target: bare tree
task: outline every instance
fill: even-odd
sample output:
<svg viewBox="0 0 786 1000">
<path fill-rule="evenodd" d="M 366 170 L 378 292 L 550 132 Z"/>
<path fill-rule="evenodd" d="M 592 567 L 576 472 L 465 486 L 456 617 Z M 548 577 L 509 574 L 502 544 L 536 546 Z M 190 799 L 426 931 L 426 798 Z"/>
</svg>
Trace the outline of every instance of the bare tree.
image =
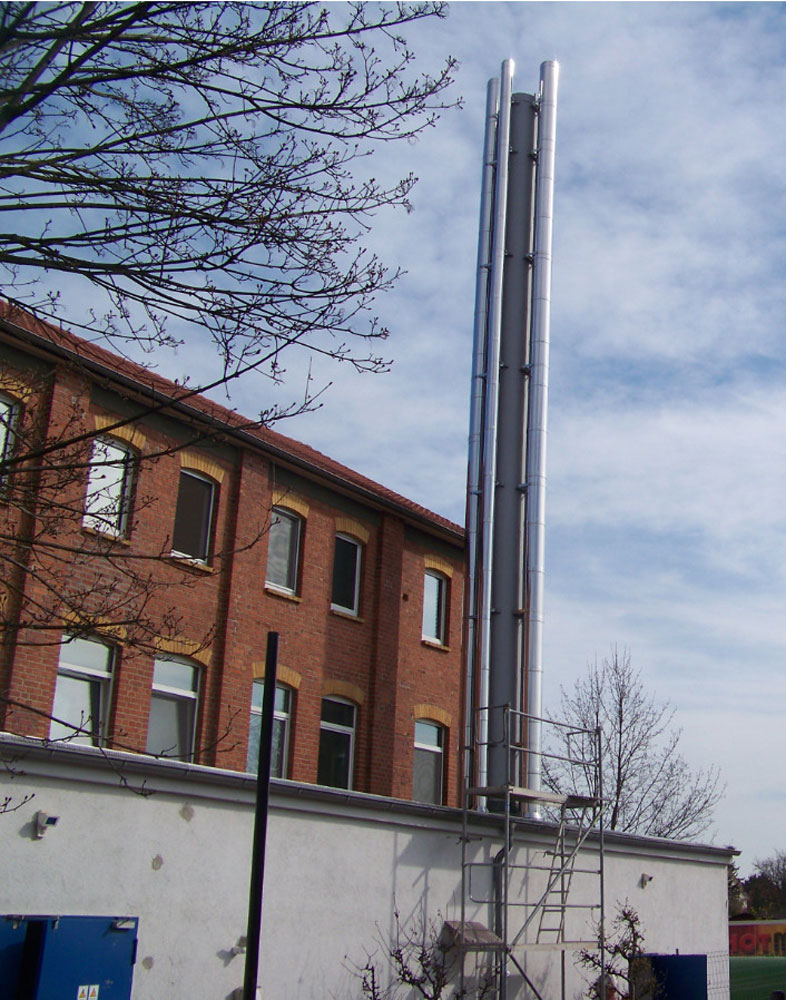
<svg viewBox="0 0 786 1000">
<path fill-rule="evenodd" d="M 237 376 L 251 366 L 273 379 L 281 378 L 283 350 L 295 346 L 376 372 L 385 367 L 373 344 L 388 334 L 371 312 L 374 297 L 398 277 L 361 245 L 372 215 L 382 207 L 407 206 L 414 176 L 385 185 L 370 177 L 356 179 L 353 171 L 380 143 L 414 137 L 435 120 L 455 63 L 450 59 L 434 75 L 412 72 L 413 56 L 401 32 L 423 18 L 443 15 L 443 5 L 350 3 L 327 7 L 301 2 L 235 3 L 37 3 L 11 2 L 0 8 L 0 208 L 6 223 L 0 236 L 0 270 L 5 296 L 43 317 L 57 318 L 61 291 L 67 291 L 68 325 L 119 350 L 127 340 L 153 349 L 208 332 L 220 356 L 223 379 Z M 76 315 L 76 301 L 94 303 Z"/>
<path fill-rule="evenodd" d="M 495 994 L 493 969 L 486 966 L 480 969 L 473 984 L 462 989 L 456 985 L 458 962 L 462 961 L 451 934 L 442 923 L 441 916 L 435 921 L 420 920 L 403 926 L 399 911 L 394 909 L 395 930 L 389 939 L 379 931 L 376 951 L 367 954 L 361 965 L 346 958 L 347 966 L 360 982 L 361 996 L 370 1000 L 395 1000 L 400 997 L 421 997 L 428 1000 L 485 1000 Z"/>
<path fill-rule="evenodd" d="M 644 954 L 644 936 L 639 915 L 627 901 L 619 906 L 612 923 L 612 932 L 602 950 L 583 949 L 579 951 L 577 964 L 590 975 L 590 983 L 586 995 L 589 1000 L 607 1000 L 610 996 L 618 1000 L 657 1000 L 661 992 L 651 967 Z"/>
<path fill-rule="evenodd" d="M 693 771 L 679 751 L 681 730 L 674 726 L 675 709 L 646 691 L 639 672 L 633 668 L 629 650 L 618 651 L 615 647 L 610 658 L 589 665 L 587 673 L 571 691 L 561 691 L 561 720 L 586 730 L 601 730 L 601 764 L 606 825 L 610 829 L 682 840 L 694 839 L 706 831 L 712 823 L 714 808 L 724 791 L 717 768 Z M 546 779 L 552 788 L 588 788 L 597 795 L 594 773 L 590 767 L 557 760 L 547 768 Z M 562 756 L 578 759 L 575 737 L 566 731 L 561 748 Z"/>
<path fill-rule="evenodd" d="M 375 372 L 385 368 L 374 343 L 388 335 L 370 311 L 375 297 L 397 278 L 361 246 L 374 212 L 384 207 L 407 206 L 413 175 L 388 185 L 352 173 L 381 143 L 413 137 L 434 122 L 451 79 L 452 59 L 433 75 L 416 73 L 402 32 L 423 18 L 443 15 L 441 4 L 345 4 L 327 9 L 307 3 L 11 3 L 0 8 L 0 215 L 0 272 L 5 299 L 51 322 L 67 307 L 66 324 L 102 346 L 139 356 L 139 345 L 152 352 L 209 335 L 219 356 L 209 379 L 185 381 L 168 405 L 136 397 L 128 417 L 113 427 L 144 425 L 146 418 L 255 371 L 277 382 L 283 378 L 282 351 L 297 347 Z M 97 435 L 79 406 L 56 428 L 43 421 L 51 397 L 46 373 L 24 370 L 0 354 L 0 383 L 23 386 L 24 399 L 0 400 L 0 551 L 5 607 L 22 602 L 11 624 L 17 642 L 25 628 L 58 633 L 64 619 L 89 629 L 97 621 L 135 632 L 137 642 L 176 630 L 175 599 L 164 608 L 160 593 L 171 585 L 194 586 L 199 582 L 170 563 L 154 573 L 153 562 L 169 552 L 129 550 L 117 544 L 117 532 L 81 533 L 88 478 L 100 479 L 102 463 L 93 446 Z M 308 386 L 299 403 L 265 408 L 258 424 L 311 407 L 318 391 Z M 134 452 L 135 472 L 184 444 L 173 440 L 163 449 Z M 77 346 L 68 363 L 75 381 L 90 379 L 87 354 Z M 106 482 L 117 478 L 117 454 L 109 453 L 102 464 Z M 137 518 L 156 498 L 136 494 L 133 505 Z M 3 319 L 25 323 L 5 307 Z M 265 518 L 244 545 L 264 532 Z"/>
<path fill-rule="evenodd" d="M 414 176 L 382 183 L 373 177 L 368 157 L 390 141 L 414 139 L 444 108 L 455 62 L 449 58 L 433 73 L 418 71 L 404 34 L 423 19 L 444 15 L 442 3 L 351 3 L 326 6 L 296 2 L 9 2 L 0 7 L 0 279 L 5 302 L 0 303 L 0 648 L 0 696 L 8 694 L 1 681 L 18 646 L 52 644 L 101 632 L 147 654 L 179 630 L 179 588 L 209 586 L 208 579 L 172 557 L 172 538 L 144 546 L 133 528 L 159 499 L 143 490 L 144 472 L 175 451 L 204 443 L 227 428 L 251 430 L 312 406 L 320 391 L 308 384 L 298 402 L 267 406 L 247 425 L 228 410 L 185 424 L 187 432 L 123 451 L 110 444 L 145 427 L 151 416 L 176 419 L 197 393 L 228 391 L 232 381 L 255 373 L 270 384 L 283 381 L 285 357 L 297 349 L 376 373 L 387 368 L 378 345 L 389 333 L 373 314 L 375 295 L 391 288 L 398 276 L 363 245 L 377 211 L 408 207 Z M 191 375 L 156 393 L 155 376 L 117 397 L 122 403 L 100 430 L 86 416 L 84 403 L 96 381 L 96 352 L 103 348 L 152 365 L 178 344 L 201 349 L 212 343 L 203 378 Z M 35 333 L 38 320 L 68 326 L 88 343 L 56 338 L 61 360 L 24 359 L 13 339 L 20 328 Z M 50 420 L 57 379 L 68 381 L 73 411 Z M 253 545 L 269 525 L 263 510 L 256 525 L 231 542 L 237 549 Z M 234 556 L 217 538 L 212 560 L 218 570 Z M 106 395 L 118 389 L 104 374 L 97 379 Z M 208 631 L 189 652 L 195 655 L 212 639 Z"/>
</svg>

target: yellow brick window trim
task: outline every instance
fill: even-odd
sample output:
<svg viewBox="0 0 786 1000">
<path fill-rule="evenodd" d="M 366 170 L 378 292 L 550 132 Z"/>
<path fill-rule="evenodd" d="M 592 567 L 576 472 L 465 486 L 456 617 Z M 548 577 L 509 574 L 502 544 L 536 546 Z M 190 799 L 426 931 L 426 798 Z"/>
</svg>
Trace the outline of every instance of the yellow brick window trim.
<svg viewBox="0 0 786 1000">
<path fill-rule="evenodd" d="M 62 616 L 63 627 L 67 630 L 77 630 L 82 631 L 86 629 L 99 636 L 114 640 L 121 643 L 125 641 L 128 633 L 126 627 L 120 624 L 114 623 L 110 620 L 100 616 L 94 617 L 84 612 L 80 613 L 73 611 Z"/>
<path fill-rule="evenodd" d="M 338 517 L 336 520 L 336 531 L 340 533 L 352 536 L 361 541 L 364 545 L 368 543 L 370 536 L 370 531 L 360 522 L 351 518 L 343 517 Z"/>
<path fill-rule="evenodd" d="M 309 513 L 310 507 L 306 501 L 297 495 L 286 489 L 274 489 L 272 496 L 272 505 L 275 507 L 282 507 L 291 510 L 307 519 Z"/>
<path fill-rule="evenodd" d="M 359 706 L 363 705 L 365 698 L 365 693 L 361 688 L 353 683 L 341 680 L 331 679 L 325 679 L 323 686 L 323 696 L 328 697 L 332 695 L 346 698 Z"/>
<path fill-rule="evenodd" d="M 444 709 L 434 705 L 426 703 L 418 703 L 413 708 L 413 712 L 415 719 L 426 719 L 440 724 L 447 728 L 452 728 L 452 715 Z"/>
<path fill-rule="evenodd" d="M 2 373 L 0 376 L 0 390 L 20 401 L 25 402 L 29 399 L 32 394 L 32 389 L 21 380 L 8 373 Z"/>
<path fill-rule="evenodd" d="M 200 472 L 206 475 L 221 484 L 225 476 L 225 470 L 217 463 L 200 454 L 188 451 L 180 451 L 181 468 L 189 469 Z"/>
<path fill-rule="evenodd" d="M 212 651 L 210 647 L 205 647 L 203 643 L 181 636 L 157 637 L 155 641 L 156 649 L 161 653 L 168 653 L 185 656 L 196 660 L 206 666 L 210 665 Z"/>
<path fill-rule="evenodd" d="M 427 555 L 424 558 L 425 569 L 429 569 L 437 571 L 451 579 L 454 573 L 454 568 L 448 561 L 437 556 Z"/>
<path fill-rule="evenodd" d="M 296 690 L 298 690 L 302 682 L 302 675 L 293 669 L 281 664 L 277 664 L 277 683 L 282 683 Z M 265 661 L 255 661 L 252 663 L 253 679 L 264 679 L 266 670 L 266 665 Z"/>
<path fill-rule="evenodd" d="M 136 450 L 141 451 L 146 443 L 146 437 L 139 429 L 128 426 L 111 427 L 121 418 L 104 415 L 94 414 L 95 430 L 100 433 L 108 427 L 113 428 L 107 432 L 110 436 L 121 439 L 132 445 Z"/>
</svg>

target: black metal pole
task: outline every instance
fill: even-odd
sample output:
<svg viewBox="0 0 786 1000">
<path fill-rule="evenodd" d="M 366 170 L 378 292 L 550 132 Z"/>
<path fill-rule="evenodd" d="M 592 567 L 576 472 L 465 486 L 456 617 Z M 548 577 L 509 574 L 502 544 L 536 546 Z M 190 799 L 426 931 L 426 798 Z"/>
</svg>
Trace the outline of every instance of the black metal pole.
<svg viewBox="0 0 786 1000">
<path fill-rule="evenodd" d="M 265 668 L 265 680 L 262 710 L 257 779 L 257 786 L 249 899 L 243 1000 L 256 1000 L 261 920 L 270 777 L 279 633 L 270 631 L 268 635 Z"/>
</svg>

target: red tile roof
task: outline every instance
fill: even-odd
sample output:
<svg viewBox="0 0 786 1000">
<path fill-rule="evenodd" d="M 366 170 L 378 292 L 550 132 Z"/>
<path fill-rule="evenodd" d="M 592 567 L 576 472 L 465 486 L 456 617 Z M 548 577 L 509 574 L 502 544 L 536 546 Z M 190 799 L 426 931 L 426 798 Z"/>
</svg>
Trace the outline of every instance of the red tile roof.
<svg viewBox="0 0 786 1000">
<path fill-rule="evenodd" d="M 43 320 L 0 299 L 0 325 L 2 329 L 63 357 L 77 358 L 89 367 L 100 369 L 103 375 L 119 382 L 131 383 L 139 391 L 172 400 L 178 410 L 188 409 L 192 415 L 220 424 L 233 436 L 241 435 L 247 444 L 260 447 L 280 461 L 291 464 L 321 478 L 328 478 L 334 486 L 349 488 L 349 492 L 360 491 L 367 501 L 375 502 L 383 507 L 393 507 L 400 513 L 457 539 L 463 539 L 464 532 L 462 527 L 349 468 L 308 446 L 267 427 L 261 427 L 231 410 L 184 386 L 180 385 L 49 322 Z"/>
</svg>

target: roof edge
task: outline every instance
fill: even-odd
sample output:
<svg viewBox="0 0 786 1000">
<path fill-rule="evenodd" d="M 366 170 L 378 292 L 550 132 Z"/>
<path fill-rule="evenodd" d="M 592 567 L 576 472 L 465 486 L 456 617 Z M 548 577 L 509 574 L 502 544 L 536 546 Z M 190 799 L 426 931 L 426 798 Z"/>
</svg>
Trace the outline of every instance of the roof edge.
<svg viewBox="0 0 786 1000">
<path fill-rule="evenodd" d="M 360 495 L 366 503 L 383 510 L 390 510 L 420 529 L 441 536 L 450 543 L 463 545 L 465 533 L 461 526 L 330 458 L 303 443 L 264 426 L 248 427 L 253 422 L 200 394 L 193 394 L 163 377 L 7 302 L 0 299 L 0 332 L 34 347 L 43 354 L 78 363 L 96 374 L 150 400 L 168 404 L 167 409 L 195 422 L 208 425 L 246 446 L 262 453 L 310 478 L 329 482 L 333 488 L 348 495 Z M 179 389 L 185 398 L 178 399 L 176 394 Z"/>
</svg>

